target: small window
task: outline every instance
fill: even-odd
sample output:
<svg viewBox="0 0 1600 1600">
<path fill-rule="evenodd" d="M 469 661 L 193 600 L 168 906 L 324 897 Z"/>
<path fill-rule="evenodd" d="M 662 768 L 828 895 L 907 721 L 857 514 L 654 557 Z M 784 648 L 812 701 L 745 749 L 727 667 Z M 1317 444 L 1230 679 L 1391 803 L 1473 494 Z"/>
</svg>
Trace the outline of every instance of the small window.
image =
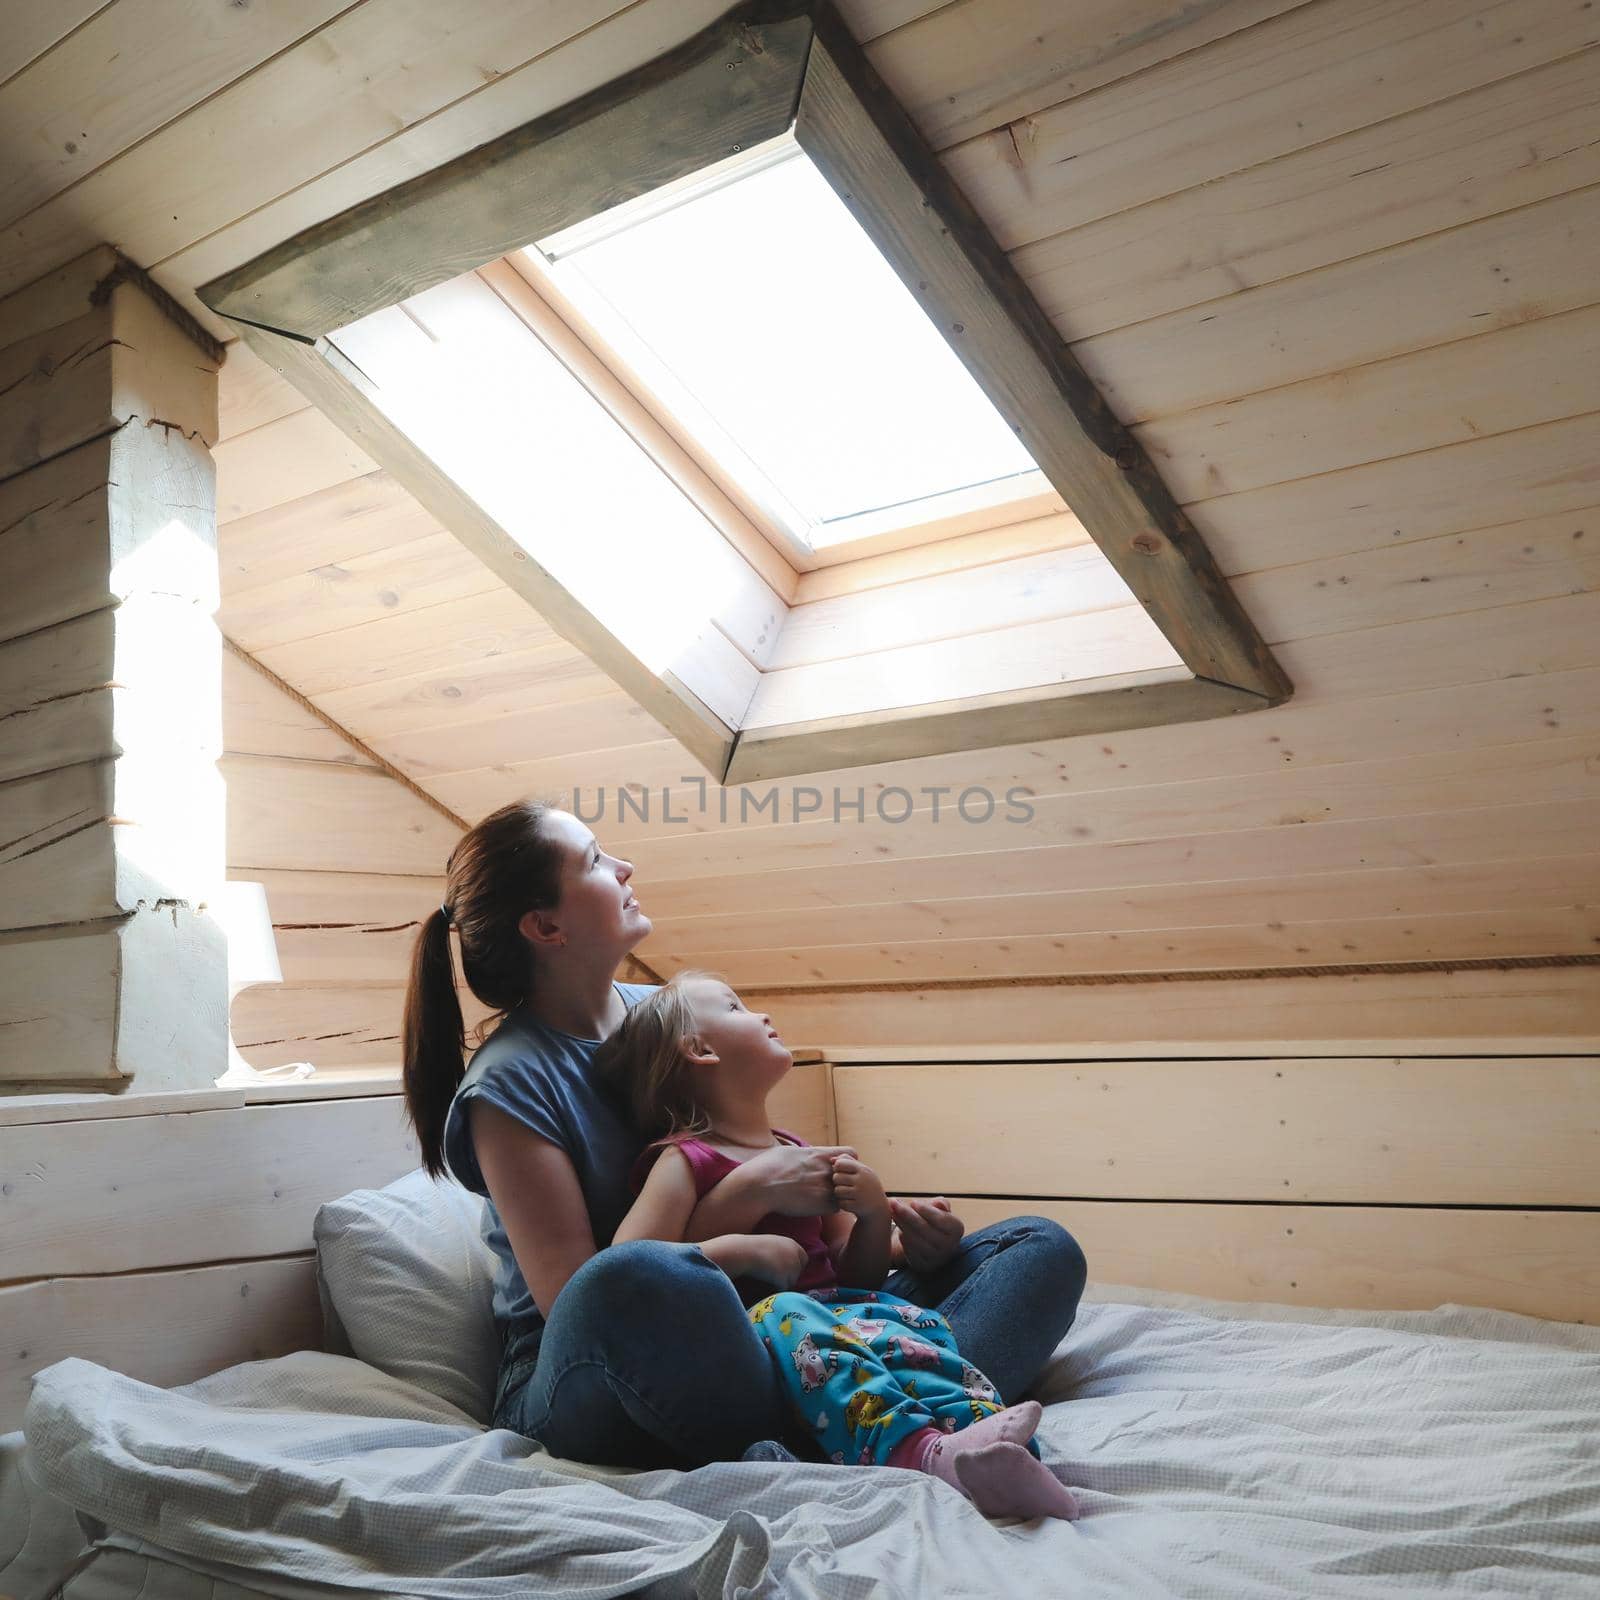
<svg viewBox="0 0 1600 1600">
<path fill-rule="evenodd" d="M 932 523 L 959 501 L 981 498 L 1003 521 L 1005 505 L 1048 488 L 1026 449 L 791 134 L 683 184 L 672 185 L 550 237 L 522 253 L 536 271 L 545 270 L 615 354 L 758 506 L 769 523 L 803 554 L 882 529 L 890 512 L 902 528 Z"/>
</svg>

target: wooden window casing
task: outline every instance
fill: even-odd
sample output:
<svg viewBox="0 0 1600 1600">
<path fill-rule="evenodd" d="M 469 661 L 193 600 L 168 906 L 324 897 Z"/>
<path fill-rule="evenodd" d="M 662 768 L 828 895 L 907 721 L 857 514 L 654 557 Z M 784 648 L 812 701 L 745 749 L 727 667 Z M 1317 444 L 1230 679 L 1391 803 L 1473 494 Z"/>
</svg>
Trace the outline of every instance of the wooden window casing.
<svg viewBox="0 0 1600 1600">
<path fill-rule="evenodd" d="M 1006 257 L 875 73 L 827 0 L 751 0 L 666 54 L 553 112 L 297 235 L 199 290 L 204 302 L 239 325 L 244 339 L 356 439 L 446 527 L 608 673 L 722 782 L 738 783 L 941 752 L 1223 716 L 1282 703 L 1292 687 L 1139 443 L 1115 417 Z M 732 726 L 673 674 L 648 668 L 396 428 L 329 353 L 328 334 L 607 209 L 790 131 L 902 278 L 1183 665 L 749 729 Z"/>
</svg>

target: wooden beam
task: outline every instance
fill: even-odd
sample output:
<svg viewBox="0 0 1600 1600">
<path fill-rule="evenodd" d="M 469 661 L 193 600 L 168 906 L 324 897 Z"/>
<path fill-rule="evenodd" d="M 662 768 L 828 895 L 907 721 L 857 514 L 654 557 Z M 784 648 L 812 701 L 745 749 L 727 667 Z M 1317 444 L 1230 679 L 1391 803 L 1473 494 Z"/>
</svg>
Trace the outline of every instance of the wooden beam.
<svg viewBox="0 0 1600 1600">
<path fill-rule="evenodd" d="M 1138 443 L 1119 422 L 966 199 L 931 152 L 826 0 L 821 0 L 795 131 L 798 140 L 840 195 L 1194 674 L 1256 694 L 1263 705 L 1280 703 L 1292 693 L 1289 681 L 1227 585 L 1202 541 Z"/>
<path fill-rule="evenodd" d="M 1225 717 L 1262 708 L 1260 696 L 1234 686 L 1172 673 L 1168 670 L 1015 693 L 741 731 L 724 782 L 733 785 L 983 747 L 998 746 Z"/>
<path fill-rule="evenodd" d="M 780 134 L 792 123 L 812 30 L 794 0 L 749 0 L 674 49 L 554 111 L 296 236 L 197 290 L 204 304 L 226 316 L 307 342 L 572 224 Z"/>
<path fill-rule="evenodd" d="M 306 344 L 253 326 L 242 326 L 242 335 L 255 350 L 343 428 L 504 584 L 533 606 L 555 631 L 587 655 L 627 694 L 679 740 L 712 774 L 720 778 L 726 768 L 733 737 L 727 725 L 670 675 L 659 676 L 631 653 L 499 524 L 481 509 L 363 394 L 353 381 Z"/>
</svg>

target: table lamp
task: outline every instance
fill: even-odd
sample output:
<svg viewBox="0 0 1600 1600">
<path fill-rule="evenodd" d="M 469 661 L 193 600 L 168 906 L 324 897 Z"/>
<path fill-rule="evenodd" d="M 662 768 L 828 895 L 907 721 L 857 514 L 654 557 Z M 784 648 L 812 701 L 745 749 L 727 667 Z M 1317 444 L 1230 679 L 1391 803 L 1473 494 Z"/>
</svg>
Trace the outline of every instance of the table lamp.
<svg viewBox="0 0 1600 1600">
<path fill-rule="evenodd" d="M 214 1081 L 217 1086 L 224 1087 L 294 1080 L 310 1076 L 316 1068 L 304 1061 L 257 1070 L 243 1058 L 233 1040 L 230 1009 L 239 993 L 250 986 L 283 982 L 264 885 L 257 882 L 231 881 L 224 884 L 217 912 L 227 937 L 230 1022 L 228 1064 L 224 1074 Z"/>
</svg>

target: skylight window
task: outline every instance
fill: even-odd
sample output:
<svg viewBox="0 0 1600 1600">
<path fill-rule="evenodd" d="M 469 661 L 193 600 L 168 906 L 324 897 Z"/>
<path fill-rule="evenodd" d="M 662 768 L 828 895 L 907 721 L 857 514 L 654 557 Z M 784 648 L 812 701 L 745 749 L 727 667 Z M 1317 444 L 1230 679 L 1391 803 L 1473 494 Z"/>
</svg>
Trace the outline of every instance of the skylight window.
<svg viewBox="0 0 1600 1600">
<path fill-rule="evenodd" d="M 815 0 L 751 0 L 580 98 L 276 244 L 199 291 L 513 590 L 524 596 L 724 784 L 1246 712 L 1282 702 L 1292 688 L 1136 436 L 1120 425 L 1006 255 L 892 97 L 831 5 Z"/>
<path fill-rule="evenodd" d="M 604 339 L 778 528 L 804 549 L 818 549 L 856 535 L 869 515 L 898 507 L 907 525 L 939 515 L 942 497 L 991 485 L 996 504 L 1039 488 L 1036 464 L 841 200 L 790 136 L 539 242 L 526 255 L 555 281 Z"/>
</svg>

